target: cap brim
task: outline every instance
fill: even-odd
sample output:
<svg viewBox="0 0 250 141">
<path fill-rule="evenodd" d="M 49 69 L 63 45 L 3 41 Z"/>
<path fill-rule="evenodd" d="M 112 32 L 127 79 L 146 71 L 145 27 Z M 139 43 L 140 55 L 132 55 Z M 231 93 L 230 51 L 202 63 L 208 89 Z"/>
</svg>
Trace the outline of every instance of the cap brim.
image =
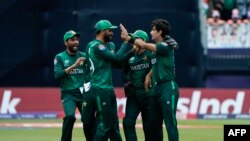
<svg viewBox="0 0 250 141">
<path fill-rule="evenodd" d="M 129 36 L 136 38 L 140 38 L 140 37 L 132 33 L 128 33 Z"/>
<path fill-rule="evenodd" d="M 79 38 L 80 36 L 81 38 L 81 34 L 80 33 L 77 33 L 71 37 L 75 36 Z"/>
<path fill-rule="evenodd" d="M 109 29 L 115 29 L 119 27 L 116 26 L 113 26 L 109 27 Z"/>
</svg>

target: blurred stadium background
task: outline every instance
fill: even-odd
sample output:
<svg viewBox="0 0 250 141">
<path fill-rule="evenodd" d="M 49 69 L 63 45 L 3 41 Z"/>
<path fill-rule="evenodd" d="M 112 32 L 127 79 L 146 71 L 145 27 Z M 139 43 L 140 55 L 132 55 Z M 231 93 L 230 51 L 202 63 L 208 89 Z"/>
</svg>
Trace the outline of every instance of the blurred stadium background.
<svg viewBox="0 0 250 141">
<path fill-rule="evenodd" d="M 198 2 L 197 0 L 191 0 L 187 2 L 183 0 L 136 0 L 119 1 L 107 0 L 95 0 L 91 1 L 85 0 L 52 0 L 5 0 L 1 2 L 0 12 L 1 16 L 0 26 L 1 34 L 1 42 L 2 50 L 0 56 L 1 63 L 0 80 L 0 86 L 12 86 L 45 87 L 58 86 L 58 82 L 54 79 L 53 68 L 53 61 L 55 54 L 65 49 L 63 42 L 63 36 L 66 31 L 72 29 L 76 30 L 82 33 L 82 37 L 80 41 L 81 50 L 85 51 L 85 45 L 90 41 L 95 38 L 94 24 L 101 19 L 109 19 L 113 24 L 118 25 L 122 23 L 132 32 L 137 29 L 142 29 L 150 33 L 150 22 L 157 18 L 165 18 L 172 24 L 172 36 L 180 43 L 180 50 L 176 52 L 177 76 L 177 80 L 181 87 L 200 87 L 204 86 L 204 60 L 203 49 L 200 38 L 201 38 Z M 121 43 L 120 34 L 120 30 L 115 30 L 113 40 L 118 48 Z M 121 87 L 120 77 L 114 77 L 115 85 Z M 114 75 L 119 75 L 119 70 L 115 71 Z"/>
<path fill-rule="evenodd" d="M 157 18 L 163 18 L 168 20 L 172 27 L 172 31 L 171 35 L 179 44 L 180 48 L 176 53 L 176 69 L 177 81 L 180 87 L 180 99 L 178 105 L 178 119 L 183 120 L 210 119 L 244 119 L 250 119 L 250 74 L 249 70 L 250 50 L 250 46 L 235 46 L 231 43 L 221 46 L 211 46 L 210 41 L 210 31 L 212 28 L 207 23 L 207 18 L 211 16 L 211 12 L 214 8 L 214 0 L 128 0 L 124 1 L 120 0 L 65 0 L 0 0 L 0 44 L 1 48 L 0 55 L 0 129 L 8 129 L 5 123 L 16 122 L 8 119 L 60 119 L 63 115 L 60 101 L 59 82 L 54 79 L 53 66 L 53 60 L 55 55 L 59 52 L 65 49 L 63 42 L 63 36 L 65 32 L 71 29 L 81 32 L 82 36 L 80 39 L 80 50 L 84 51 L 87 43 L 95 38 L 94 24 L 101 19 L 108 19 L 115 25 L 122 23 L 132 32 L 137 29 L 142 29 L 150 33 L 150 22 Z M 121 72 L 117 69 L 113 69 L 113 76 L 114 84 L 116 88 L 119 114 L 120 120 L 124 115 L 124 107 L 126 100 L 122 89 Z M 247 35 L 239 33 L 236 42 L 242 38 L 250 39 L 250 19 L 246 26 Z M 121 43 L 120 34 L 120 30 L 114 30 L 113 40 L 118 48 Z M 232 123 L 232 120 L 216 124 L 221 127 L 219 129 L 222 136 L 223 123 Z M 207 140 L 204 136 L 196 140 Z M 235 120 L 234 124 L 243 123 Z M 218 42 L 222 42 L 224 38 L 220 38 Z M 237 8 L 236 0 L 233 6 Z M 194 122 L 188 122 L 191 124 L 197 124 Z M 195 136 L 195 132 L 190 135 Z M 19 122 L 28 122 L 22 120 Z M 192 137 L 190 140 L 195 141 Z"/>
</svg>

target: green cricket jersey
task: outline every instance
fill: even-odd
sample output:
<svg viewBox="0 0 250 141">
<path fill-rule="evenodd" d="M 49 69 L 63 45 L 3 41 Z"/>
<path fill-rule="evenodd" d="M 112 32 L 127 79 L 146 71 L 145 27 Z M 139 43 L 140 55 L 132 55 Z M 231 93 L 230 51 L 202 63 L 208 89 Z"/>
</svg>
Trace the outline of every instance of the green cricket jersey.
<svg viewBox="0 0 250 141">
<path fill-rule="evenodd" d="M 69 74 L 66 74 L 65 69 L 74 64 L 79 57 L 83 57 L 86 58 L 86 54 L 83 52 L 78 51 L 75 55 L 70 55 L 67 51 L 63 51 L 55 56 L 54 63 L 54 71 L 55 77 L 56 79 L 60 79 L 60 86 L 62 93 L 70 90 L 75 91 L 73 90 L 80 88 L 78 87 L 83 87 L 84 79 L 84 77 L 88 71 L 87 62 L 86 60 L 83 65 L 80 65 L 72 70 Z"/>
<path fill-rule="evenodd" d="M 151 68 L 151 62 L 150 64 L 151 58 L 151 52 L 147 50 L 146 50 L 140 54 L 137 54 L 132 57 L 128 60 L 128 65 L 129 69 L 128 73 L 129 81 L 132 82 L 136 90 L 137 89 L 145 89 L 144 86 L 145 77 L 150 70 Z"/>
<path fill-rule="evenodd" d="M 174 49 L 171 47 L 166 44 L 168 43 L 162 42 L 156 44 L 156 52 L 153 52 L 152 55 L 152 59 L 151 59 L 153 75 L 154 81 L 157 83 L 168 81 L 175 80 L 176 75 L 175 74 L 175 70 L 174 53 Z"/>
<path fill-rule="evenodd" d="M 106 44 L 96 39 L 87 44 L 86 51 L 87 52 L 91 63 L 91 74 L 92 72 L 91 81 L 91 86 L 94 86 L 100 88 L 113 90 L 112 75 L 112 63 L 114 62 L 118 62 L 122 61 L 127 58 L 127 55 L 132 57 L 132 52 L 131 54 L 128 50 L 127 43 L 123 43 L 121 47 L 118 51 L 119 52 L 115 53 L 115 46 L 113 42 L 110 42 Z"/>
</svg>

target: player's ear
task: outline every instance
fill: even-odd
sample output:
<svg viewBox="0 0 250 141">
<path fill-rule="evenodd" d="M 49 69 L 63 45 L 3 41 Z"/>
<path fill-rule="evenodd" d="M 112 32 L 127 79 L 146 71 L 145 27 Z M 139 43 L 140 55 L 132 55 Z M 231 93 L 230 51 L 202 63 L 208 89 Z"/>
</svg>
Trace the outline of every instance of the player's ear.
<svg viewBox="0 0 250 141">
<path fill-rule="evenodd" d="M 64 41 L 64 45 L 67 46 L 67 41 Z"/>
<path fill-rule="evenodd" d="M 162 36 L 162 30 L 159 30 L 158 33 L 158 35 Z"/>
</svg>

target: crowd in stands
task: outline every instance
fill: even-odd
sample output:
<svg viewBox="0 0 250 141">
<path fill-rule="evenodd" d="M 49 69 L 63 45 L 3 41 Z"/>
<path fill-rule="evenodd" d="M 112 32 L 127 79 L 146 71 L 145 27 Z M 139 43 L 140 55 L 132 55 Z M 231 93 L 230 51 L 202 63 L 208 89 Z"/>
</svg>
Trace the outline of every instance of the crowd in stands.
<svg viewBox="0 0 250 141">
<path fill-rule="evenodd" d="M 250 0 L 203 0 L 204 4 L 208 5 L 207 17 L 212 17 L 213 10 L 218 10 L 223 20 L 227 20 L 231 18 L 231 11 L 234 9 L 238 9 L 239 11 L 239 17 L 242 19 L 246 19 L 248 11 L 250 11 Z"/>
<path fill-rule="evenodd" d="M 208 48 L 250 48 L 250 0 L 204 0 L 209 6 L 209 8 L 207 14 L 207 44 Z"/>
</svg>

